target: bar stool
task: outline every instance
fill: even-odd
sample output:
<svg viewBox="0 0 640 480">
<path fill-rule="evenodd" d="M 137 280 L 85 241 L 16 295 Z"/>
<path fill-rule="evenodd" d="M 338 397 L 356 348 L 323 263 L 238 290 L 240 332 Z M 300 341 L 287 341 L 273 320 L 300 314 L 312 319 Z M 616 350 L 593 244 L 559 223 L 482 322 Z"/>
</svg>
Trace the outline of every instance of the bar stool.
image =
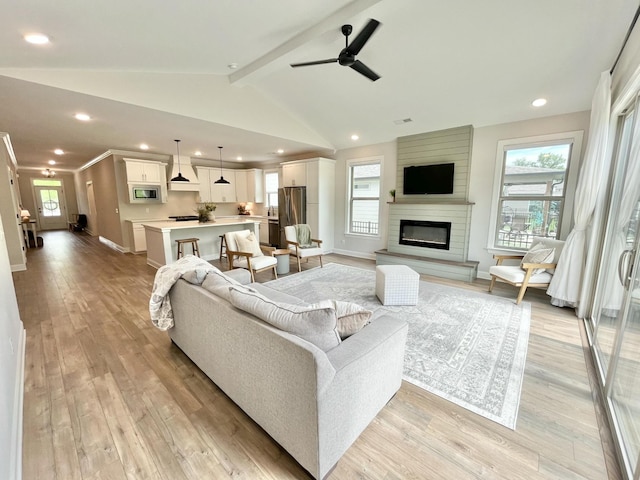
<svg viewBox="0 0 640 480">
<path fill-rule="evenodd" d="M 219 236 L 220 240 L 220 250 L 219 261 L 222 261 L 224 255 L 225 258 L 226 256 L 226 250 L 227 250 L 226 246 L 225 235 L 221 235 Z"/>
<path fill-rule="evenodd" d="M 176 240 L 177 246 L 177 260 L 184 256 L 184 252 L 183 249 L 185 244 L 191 244 L 193 255 L 200 257 L 199 256 L 198 238 L 189 238 L 183 239 Z"/>
</svg>

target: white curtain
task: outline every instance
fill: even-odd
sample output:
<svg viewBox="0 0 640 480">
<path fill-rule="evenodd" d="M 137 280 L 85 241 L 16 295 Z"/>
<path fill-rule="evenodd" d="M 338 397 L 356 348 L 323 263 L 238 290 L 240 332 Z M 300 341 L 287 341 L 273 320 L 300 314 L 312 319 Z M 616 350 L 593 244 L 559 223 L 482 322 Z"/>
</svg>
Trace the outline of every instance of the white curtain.
<svg viewBox="0 0 640 480">
<path fill-rule="evenodd" d="M 553 277 L 547 291 L 553 305 L 577 307 L 580 300 L 580 292 L 586 256 L 586 230 L 593 214 L 604 174 L 605 158 L 607 147 L 611 105 L 611 77 L 609 71 L 602 73 L 592 101 L 589 137 L 581 169 L 574 200 L 574 228 L 568 236 Z"/>
</svg>

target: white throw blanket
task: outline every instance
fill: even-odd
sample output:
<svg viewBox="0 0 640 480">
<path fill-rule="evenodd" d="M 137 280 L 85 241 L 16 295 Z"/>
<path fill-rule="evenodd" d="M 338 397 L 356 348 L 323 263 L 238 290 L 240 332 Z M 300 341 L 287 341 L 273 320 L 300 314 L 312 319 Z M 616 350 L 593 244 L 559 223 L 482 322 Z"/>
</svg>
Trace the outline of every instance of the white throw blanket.
<svg viewBox="0 0 640 480">
<path fill-rule="evenodd" d="M 196 256 L 188 255 L 171 264 L 162 266 L 157 270 L 149 304 L 149 309 L 151 320 L 154 326 L 161 330 L 166 331 L 174 326 L 173 318 L 173 314 L 168 293 L 178 279 L 183 278 L 190 283 L 201 285 L 208 273 L 219 270 L 206 261 Z"/>
</svg>

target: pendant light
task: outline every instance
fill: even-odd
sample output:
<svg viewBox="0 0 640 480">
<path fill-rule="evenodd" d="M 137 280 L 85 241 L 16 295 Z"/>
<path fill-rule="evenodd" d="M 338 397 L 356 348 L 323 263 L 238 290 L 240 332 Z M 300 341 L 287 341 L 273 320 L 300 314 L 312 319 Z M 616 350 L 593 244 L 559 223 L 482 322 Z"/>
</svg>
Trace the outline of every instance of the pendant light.
<svg viewBox="0 0 640 480">
<path fill-rule="evenodd" d="M 174 140 L 176 143 L 177 149 L 178 163 L 179 171 L 177 176 L 172 178 L 171 179 L 172 182 L 176 181 L 181 182 L 189 182 L 189 180 L 183 176 L 182 177 L 181 170 L 180 156 L 179 147 L 179 143 L 180 141 L 181 140 L 178 139 Z"/>
<path fill-rule="evenodd" d="M 230 182 L 224 179 L 223 175 L 222 174 L 222 159 L 221 154 L 223 146 L 219 146 L 220 166 L 221 174 L 220 179 L 217 180 L 213 183 L 218 184 L 230 184 Z"/>
</svg>

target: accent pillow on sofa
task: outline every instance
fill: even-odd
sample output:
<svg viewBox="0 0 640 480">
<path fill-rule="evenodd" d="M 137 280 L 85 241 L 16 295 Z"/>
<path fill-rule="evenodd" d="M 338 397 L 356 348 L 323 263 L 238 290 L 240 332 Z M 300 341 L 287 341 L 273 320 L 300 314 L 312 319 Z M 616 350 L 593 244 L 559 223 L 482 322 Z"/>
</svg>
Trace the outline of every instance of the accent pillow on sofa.
<svg viewBox="0 0 640 480">
<path fill-rule="evenodd" d="M 249 253 L 251 253 L 253 257 L 259 257 L 264 255 L 261 249 L 258 241 L 253 232 L 250 232 L 247 237 L 243 237 L 239 235 L 236 236 L 236 242 L 238 246 L 239 251 Z"/>
<path fill-rule="evenodd" d="M 356 333 L 369 324 L 373 312 L 362 307 L 354 303 L 336 300 L 331 300 L 336 311 L 338 332 L 342 340 Z"/>
<path fill-rule="evenodd" d="M 546 248 L 541 244 L 537 244 L 528 251 L 523 258 L 521 262 L 521 269 L 523 264 L 528 263 L 548 263 L 553 262 L 555 252 L 555 248 Z M 546 270 L 543 268 L 537 268 L 539 269 L 534 269 L 533 274 L 534 275 L 544 272 Z"/>
<path fill-rule="evenodd" d="M 341 340 L 338 332 L 336 312 L 332 302 L 328 300 L 306 306 L 295 305 L 275 302 L 256 292 L 247 291 L 235 286 L 230 286 L 230 303 L 236 307 L 257 317 L 275 327 L 298 336 L 312 343 L 324 351 L 328 351 L 340 344 Z"/>
</svg>

